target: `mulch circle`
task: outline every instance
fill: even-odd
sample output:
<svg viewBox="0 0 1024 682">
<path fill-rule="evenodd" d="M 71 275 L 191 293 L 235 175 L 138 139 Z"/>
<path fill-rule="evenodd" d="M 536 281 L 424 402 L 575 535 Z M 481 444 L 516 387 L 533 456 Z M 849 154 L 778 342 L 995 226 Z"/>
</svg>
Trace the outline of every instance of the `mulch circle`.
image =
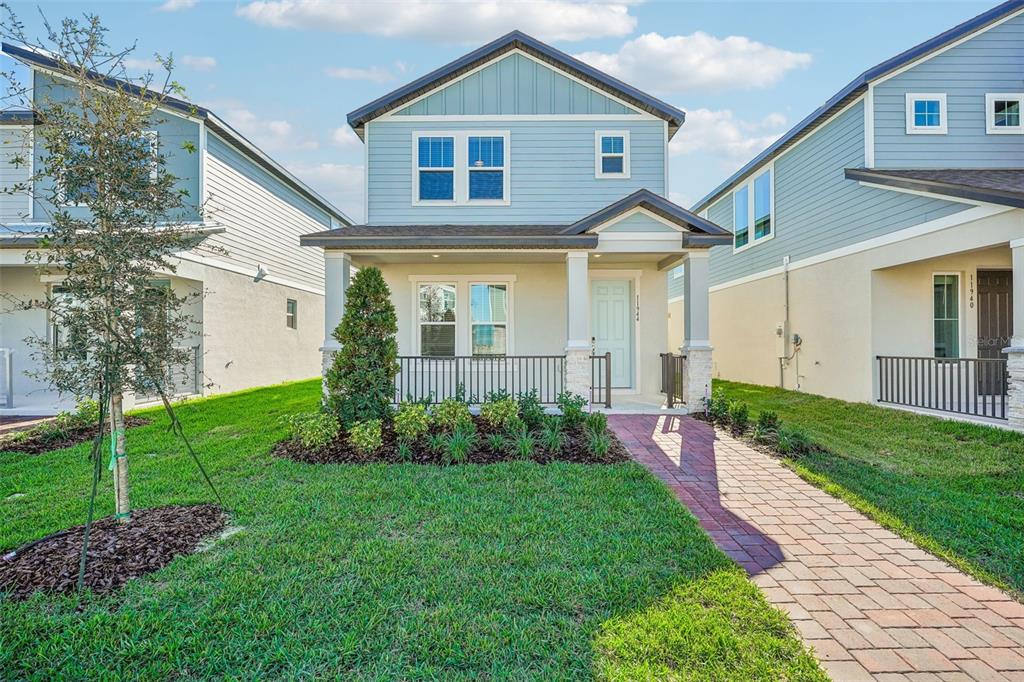
<svg viewBox="0 0 1024 682">
<path fill-rule="evenodd" d="M 162 568 L 179 555 L 193 553 L 203 540 L 221 532 L 229 518 L 220 506 L 209 504 L 186 506 L 174 505 L 133 511 L 130 523 L 119 523 L 111 516 L 94 522 L 91 529 L 84 584 L 95 592 L 104 593 L 114 591 L 130 580 Z M 25 599 L 34 592 L 71 593 L 76 589 L 84 532 L 84 523 L 25 545 L 0 557 L 0 596 L 5 593 L 12 599 Z"/>
<path fill-rule="evenodd" d="M 50 451 L 69 447 L 94 439 L 98 428 L 94 424 L 79 428 L 69 429 L 65 437 L 53 439 L 36 436 L 17 442 L 8 442 L 11 436 L 0 437 L 0 452 L 15 452 L 27 454 L 42 454 Z M 125 418 L 125 427 L 130 428 L 150 424 L 152 420 L 141 417 L 130 416 Z"/>
<path fill-rule="evenodd" d="M 344 434 L 322 450 L 308 450 L 299 443 L 289 439 L 278 442 L 273 451 L 273 455 L 306 463 L 323 464 L 337 463 L 350 464 L 385 463 L 390 464 L 412 463 L 431 465 L 451 465 L 444 452 L 434 452 L 427 447 L 425 438 L 413 448 L 412 460 L 405 460 L 399 457 L 397 449 L 397 439 L 390 425 L 385 423 L 382 434 L 383 445 L 377 452 L 367 455 L 353 448 Z M 561 450 L 553 452 L 545 449 L 535 433 L 536 445 L 531 461 L 543 464 L 559 461 L 589 464 L 612 464 L 630 460 L 629 452 L 612 431 L 606 431 L 612 443 L 605 458 L 597 458 L 588 449 L 585 431 L 581 426 L 564 430 L 565 444 Z M 477 431 L 476 445 L 470 452 L 464 464 L 486 464 L 521 460 L 516 454 L 506 451 L 492 451 L 487 444 L 487 436 L 496 431 L 478 416 L 474 415 Z"/>
</svg>

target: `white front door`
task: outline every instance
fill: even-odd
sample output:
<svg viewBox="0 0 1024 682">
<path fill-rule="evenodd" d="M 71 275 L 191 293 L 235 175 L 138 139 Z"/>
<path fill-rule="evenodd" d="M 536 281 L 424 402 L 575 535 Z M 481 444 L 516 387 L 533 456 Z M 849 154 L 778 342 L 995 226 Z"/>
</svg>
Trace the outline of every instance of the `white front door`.
<svg viewBox="0 0 1024 682">
<path fill-rule="evenodd" d="M 632 388 L 633 346 L 633 314 L 630 280 L 602 280 L 591 281 L 591 321 L 595 356 L 611 352 L 612 380 L 612 388 Z"/>
</svg>

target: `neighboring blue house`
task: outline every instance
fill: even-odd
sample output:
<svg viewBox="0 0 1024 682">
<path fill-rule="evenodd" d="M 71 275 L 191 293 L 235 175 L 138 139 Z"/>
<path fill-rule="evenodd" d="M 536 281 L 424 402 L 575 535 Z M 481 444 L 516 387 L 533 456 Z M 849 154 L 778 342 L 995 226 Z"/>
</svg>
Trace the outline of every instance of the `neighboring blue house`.
<svg viewBox="0 0 1024 682">
<path fill-rule="evenodd" d="M 170 98 L 154 118 L 151 139 L 165 157 L 167 168 L 187 195 L 185 212 L 177 218 L 206 229 L 209 235 L 201 246 L 180 255 L 177 272 L 167 273 L 160 282 L 184 292 L 203 292 L 192 313 L 202 326 L 180 344 L 194 348 L 193 361 L 180 376 L 179 394 L 206 394 L 316 376 L 319 371 L 318 352 L 323 310 L 323 262 L 319 253 L 298 247 L 298 236 L 304 233 L 351 222 L 344 215 L 208 110 Z M 0 283 L 5 294 L 27 301 L 60 293 L 60 275 L 42 273 L 25 259 L 45 231 L 52 186 L 47 178 L 29 194 L 0 193 Z M 66 400 L 24 374 L 35 367 L 25 339 L 33 336 L 59 339 L 60 329 L 39 310 L 0 311 L 0 369 L 0 415 L 50 414 L 67 405 Z M 14 162 L 18 157 L 39 159 L 43 149 L 33 149 L 34 118 L 26 112 L 5 112 L 0 119 L 0 186 L 9 187 L 28 180 L 32 167 Z M 6 43 L 2 51 L 30 67 L 34 96 L 60 99 L 75 95 L 50 57 Z M 86 211 L 72 206 L 69 211 Z"/>
<path fill-rule="evenodd" d="M 534 389 L 549 403 L 564 389 L 609 403 L 608 388 L 623 396 L 615 401 L 661 405 L 662 355 L 667 349 L 667 271 L 686 261 L 686 362 L 677 391 L 692 410 L 710 388 L 710 349 L 707 325 L 707 251 L 711 245 L 731 242 L 729 232 L 665 199 L 669 141 L 684 121 L 684 113 L 520 32 L 513 32 L 349 114 L 349 123 L 367 147 L 367 223 L 306 235 L 301 243 L 324 248 L 327 261 L 325 362 L 336 347 L 330 334 L 343 312 L 351 265 L 381 267 L 398 313 L 402 367 L 397 396 L 450 395 L 461 385 L 471 397 L 502 388 L 513 393 Z"/>
<path fill-rule="evenodd" d="M 864 72 L 696 205 L 693 210 L 734 232 L 733 245 L 712 248 L 711 339 L 715 347 L 715 376 L 763 384 L 773 384 L 846 399 L 965 414 L 1024 426 L 1024 118 L 1024 1 L 1003 4 Z M 1008 346 L 1010 381 L 1006 381 Z"/>
</svg>

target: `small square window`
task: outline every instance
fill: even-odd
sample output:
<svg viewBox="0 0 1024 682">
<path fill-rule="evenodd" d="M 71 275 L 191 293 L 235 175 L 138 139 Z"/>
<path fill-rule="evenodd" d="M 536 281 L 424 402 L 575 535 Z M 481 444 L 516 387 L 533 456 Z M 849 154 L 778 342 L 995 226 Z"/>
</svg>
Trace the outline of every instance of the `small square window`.
<svg viewBox="0 0 1024 682">
<path fill-rule="evenodd" d="M 291 329 L 297 329 L 297 301 L 293 299 L 286 299 L 286 326 Z"/>
<path fill-rule="evenodd" d="M 946 93 L 907 93 L 906 98 L 906 134 L 945 134 L 947 130 Z"/>
<path fill-rule="evenodd" d="M 629 179 L 630 172 L 629 131 L 597 131 L 595 138 L 595 178 L 608 178 Z"/>
<path fill-rule="evenodd" d="M 1024 109 L 1024 93 L 988 93 L 986 97 L 986 133 L 991 134 L 1019 134 L 1024 133 L 1024 119 L 1022 119 L 1022 109 Z"/>
</svg>

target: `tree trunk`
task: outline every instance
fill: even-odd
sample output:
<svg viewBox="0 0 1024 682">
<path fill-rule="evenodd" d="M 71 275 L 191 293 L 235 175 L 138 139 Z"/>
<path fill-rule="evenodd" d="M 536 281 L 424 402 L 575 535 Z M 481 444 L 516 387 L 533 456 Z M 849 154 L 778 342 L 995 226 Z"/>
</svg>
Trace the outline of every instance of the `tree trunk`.
<svg viewBox="0 0 1024 682">
<path fill-rule="evenodd" d="M 110 404 L 111 436 L 114 444 L 113 461 L 113 474 L 115 497 L 115 519 L 122 523 L 130 522 L 130 511 L 128 473 L 128 463 L 125 445 L 125 432 L 122 393 L 111 393 Z"/>
</svg>

